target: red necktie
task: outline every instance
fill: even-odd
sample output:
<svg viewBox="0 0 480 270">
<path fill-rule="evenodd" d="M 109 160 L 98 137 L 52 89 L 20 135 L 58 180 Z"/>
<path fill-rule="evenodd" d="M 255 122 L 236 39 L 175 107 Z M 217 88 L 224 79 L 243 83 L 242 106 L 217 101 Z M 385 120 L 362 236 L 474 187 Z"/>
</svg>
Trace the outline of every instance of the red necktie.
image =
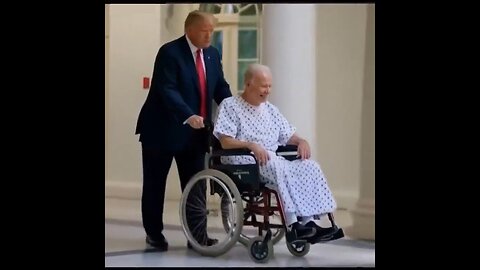
<svg viewBox="0 0 480 270">
<path fill-rule="evenodd" d="M 207 94 L 205 76 L 204 70 L 200 53 L 202 53 L 200 49 L 197 50 L 196 59 L 196 68 L 199 81 L 200 89 L 200 115 L 204 118 L 206 118 L 207 114 L 206 98 Z"/>
</svg>

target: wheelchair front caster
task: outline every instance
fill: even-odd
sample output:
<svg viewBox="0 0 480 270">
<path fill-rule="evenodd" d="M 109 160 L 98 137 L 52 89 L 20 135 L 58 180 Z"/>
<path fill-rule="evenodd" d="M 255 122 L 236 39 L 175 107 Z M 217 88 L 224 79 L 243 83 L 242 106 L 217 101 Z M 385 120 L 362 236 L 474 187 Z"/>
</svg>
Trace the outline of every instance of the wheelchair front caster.
<svg viewBox="0 0 480 270">
<path fill-rule="evenodd" d="M 250 239 L 248 245 L 248 250 L 250 258 L 257 263 L 265 263 L 269 261 L 269 260 L 273 255 L 274 250 L 273 249 L 273 245 L 271 240 L 264 242 L 264 240 L 262 236 L 258 236 Z"/>
<path fill-rule="evenodd" d="M 302 257 L 309 253 L 310 249 L 310 243 L 309 243 L 305 241 L 299 241 L 289 242 L 287 241 L 286 243 L 287 247 L 291 254 L 298 257 Z"/>
</svg>

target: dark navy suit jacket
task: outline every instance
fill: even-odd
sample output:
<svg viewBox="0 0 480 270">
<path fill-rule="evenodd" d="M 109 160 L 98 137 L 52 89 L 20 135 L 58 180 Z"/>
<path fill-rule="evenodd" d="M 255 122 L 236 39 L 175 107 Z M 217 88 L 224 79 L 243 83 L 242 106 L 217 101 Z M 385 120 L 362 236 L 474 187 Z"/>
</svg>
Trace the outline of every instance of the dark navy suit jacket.
<svg viewBox="0 0 480 270">
<path fill-rule="evenodd" d="M 194 129 L 187 124 L 182 123 L 193 114 L 199 115 L 200 107 L 200 94 L 198 78 L 192 53 L 185 35 L 165 44 L 159 49 L 155 61 L 151 85 L 148 95 L 139 115 L 135 134 L 140 134 L 139 140 L 145 145 L 171 151 L 178 151 L 185 150 L 187 142 L 191 141 Z M 224 98 L 232 96 L 229 86 L 224 77 L 220 56 L 217 49 L 211 46 L 203 50 L 206 73 L 207 92 L 207 121 L 212 119 L 212 98 L 218 105 Z"/>
</svg>

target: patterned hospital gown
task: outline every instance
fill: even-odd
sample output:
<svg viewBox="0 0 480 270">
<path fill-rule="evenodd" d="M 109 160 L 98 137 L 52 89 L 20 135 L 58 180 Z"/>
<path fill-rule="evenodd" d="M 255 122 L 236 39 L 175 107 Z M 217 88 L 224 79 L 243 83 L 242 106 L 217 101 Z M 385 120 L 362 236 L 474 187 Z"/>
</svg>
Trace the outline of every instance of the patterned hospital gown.
<svg viewBox="0 0 480 270">
<path fill-rule="evenodd" d="M 314 217 L 318 219 L 321 215 L 332 212 L 336 209 L 336 203 L 328 186 L 324 175 L 318 163 L 311 160 L 299 160 L 289 161 L 282 157 L 276 155 L 275 152 L 279 145 L 285 145 L 295 131 L 294 127 L 290 125 L 286 119 L 275 106 L 267 101 L 259 106 L 250 105 L 241 96 L 233 96 L 223 100 L 218 109 L 218 113 L 213 133 L 218 139 L 220 133 L 242 141 L 254 142 L 262 146 L 268 151 L 270 159 L 265 166 L 260 166 L 261 181 L 275 188 L 279 193 L 286 214 L 290 215 L 294 214 L 301 217 Z M 251 156 L 230 156 L 221 158 L 224 164 L 250 164 L 255 162 Z"/>
</svg>

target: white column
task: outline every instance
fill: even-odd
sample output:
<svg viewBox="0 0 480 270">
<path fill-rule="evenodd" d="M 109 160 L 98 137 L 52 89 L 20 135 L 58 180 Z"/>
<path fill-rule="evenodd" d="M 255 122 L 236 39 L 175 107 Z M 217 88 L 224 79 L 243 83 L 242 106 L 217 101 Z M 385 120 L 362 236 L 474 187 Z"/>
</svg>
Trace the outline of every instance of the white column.
<svg viewBox="0 0 480 270">
<path fill-rule="evenodd" d="M 315 63 L 316 59 L 315 51 L 316 29 L 316 10 L 315 5 L 307 4 L 264 4 L 262 23 L 262 48 L 261 63 L 270 67 L 273 75 L 273 83 L 270 101 L 277 106 L 290 123 L 297 128 L 297 133 L 308 141 L 312 150 L 312 156 L 315 160 L 316 139 L 315 133 L 316 113 L 315 107 L 316 95 Z"/>
<path fill-rule="evenodd" d="M 346 233 L 351 237 L 360 239 L 375 240 L 375 6 L 370 4 L 367 10 L 366 50 L 365 57 L 365 76 L 363 93 L 362 110 L 360 161 L 360 189 L 359 198 L 354 209 L 351 212 L 352 216 L 353 226 L 346 229 Z"/>
</svg>

